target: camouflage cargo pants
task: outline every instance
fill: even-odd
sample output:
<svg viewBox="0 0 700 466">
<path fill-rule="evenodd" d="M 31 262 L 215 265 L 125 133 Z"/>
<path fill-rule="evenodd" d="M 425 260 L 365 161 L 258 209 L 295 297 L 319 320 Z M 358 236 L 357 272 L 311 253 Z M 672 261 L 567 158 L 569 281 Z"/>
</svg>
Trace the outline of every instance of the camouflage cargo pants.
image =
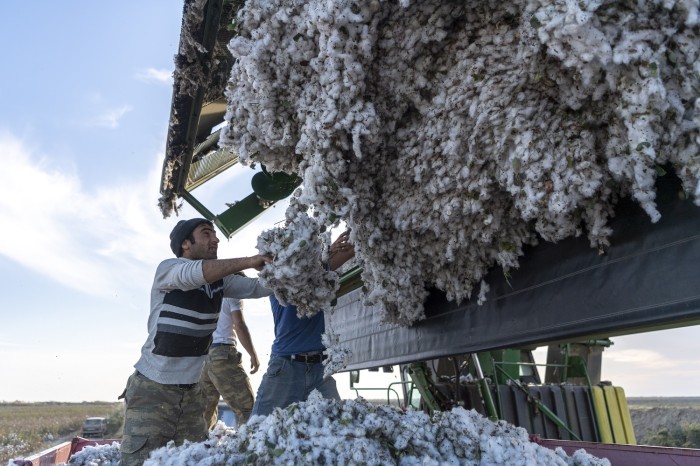
<svg viewBox="0 0 700 466">
<path fill-rule="evenodd" d="M 125 393 L 125 417 L 124 432 L 121 448 L 121 457 L 120 466 L 141 466 L 152 450 L 165 446 L 171 440 L 180 445 L 185 439 L 196 442 L 205 440 L 208 433 L 203 414 L 205 405 L 203 392 L 199 384 L 193 384 L 190 388 L 174 385 L 166 385 L 154 382 L 137 372 L 129 377 Z"/>
<path fill-rule="evenodd" d="M 209 423 L 210 430 L 216 422 L 217 416 L 217 408 L 220 395 L 231 408 L 236 415 L 238 425 L 245 423 L 250 416 L 254 402 L 253 391 L 247 374 L 242 364 L 242 356 L 235 346 L 229 345 L 223 345 L 210 348 L 200 380 L 203 389 L 207 400 L 207 405 L 204 417 Z"/>
</svg>

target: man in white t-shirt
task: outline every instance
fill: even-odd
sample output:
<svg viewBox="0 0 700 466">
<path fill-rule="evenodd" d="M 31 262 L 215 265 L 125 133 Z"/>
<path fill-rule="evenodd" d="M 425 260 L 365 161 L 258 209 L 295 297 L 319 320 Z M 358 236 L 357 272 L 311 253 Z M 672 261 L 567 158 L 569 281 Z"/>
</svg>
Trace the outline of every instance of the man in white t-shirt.
<svg viewBox="0 0 700 466">
<path fill-rule="evenodd" d="M 259 361 L 247 326 L 244 320 L 240 300 L 233 298 L 224 298 L 222 304 L 216 329 L 213 334 L 213 341 L 204 365 L 200 381 L 207 401 L 204 417 L 211 430 L 217 420 L 218 404 L 220 395 L 231 408 L 236 415 L 238 425 L 245 423 L 250 416 L 254 403 L 254 394 L 248 377 L 242 363 L 242 356 L 236 346 L 236 336 L 248 354 L 251 362 L 251 375 L 259 369 Z"/>
</svg>

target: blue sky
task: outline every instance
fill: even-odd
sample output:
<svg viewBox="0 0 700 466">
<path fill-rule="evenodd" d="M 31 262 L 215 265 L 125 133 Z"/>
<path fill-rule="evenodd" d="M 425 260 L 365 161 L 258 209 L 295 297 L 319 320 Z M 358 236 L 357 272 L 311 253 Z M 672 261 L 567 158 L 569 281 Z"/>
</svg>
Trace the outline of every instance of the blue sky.
<svg viewBox="0 0 700 466">
<path fill-rule="evenodd" d="M 163 161 L 172 89 L 171 73 L 179 39 L 182 2 L 170 0 L 74 1 L 69 4 L 46 0 L 35 2 L 1 2 L 0 7 L 0 40 L 4 46 L 0 78 L 0 162 L 3 178 L 0 184 L 0 371 L 0 401 L 113 401 L 120 394 L 145 339 L 150 287 L 156 265 L 171 254 L 166 237 L 178 218 L 163 219 L 157 207 L 160 172 Z M 614 339 L 615 345 L 604 353 L 603 375 L 634 396 L 700 396 L 700 365 L 695 357 L 700 351 L 700 328 L 694 327 Z M 246 170 L 231 170 L 194 194 L 215 212 L 249 192 Z M 266 300 L 245 302 L 245 312 L 263 368 L 251 379 L 255 389 L 266 364 L 272 339 L 272 321 Z M 281 219 L 283 206 L 271 210 L 230 241 L 221 241 L 220 258 L 254 254 L 257 234 Z M 343 396 L 351 396 L 345 373 L 336 377 Z M 195 216 L 195 212 L 185 205 L 180 217 Z M 373 382 L 363 377 L 364 387 Z"/>
</svg>

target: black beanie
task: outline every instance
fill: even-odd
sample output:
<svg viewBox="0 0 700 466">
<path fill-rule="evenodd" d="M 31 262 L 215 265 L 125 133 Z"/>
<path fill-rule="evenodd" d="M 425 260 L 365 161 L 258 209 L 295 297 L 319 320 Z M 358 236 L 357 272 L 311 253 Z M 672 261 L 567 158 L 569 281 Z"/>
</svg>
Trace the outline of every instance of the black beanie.
<svg viewBox="0 0 700 466">
<path fill-rule="evenodd" d="M 181 246 L 184 240 L 188 238 L 196 227 L 202 223 L 206 223 L 212 225 L 212 221 L 202 218 L 194 218 L 187 220 L 180 220 L 173 229 L 170 234 L 170 245 L 171 249 L 176 256 L 176 257 L 180 257 L 182 253 Z"/>
</svg>

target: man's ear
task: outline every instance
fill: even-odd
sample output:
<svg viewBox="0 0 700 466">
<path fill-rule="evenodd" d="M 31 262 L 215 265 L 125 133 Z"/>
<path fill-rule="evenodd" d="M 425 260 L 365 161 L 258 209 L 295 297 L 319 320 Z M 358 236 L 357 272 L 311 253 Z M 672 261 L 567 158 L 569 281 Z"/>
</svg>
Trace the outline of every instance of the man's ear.
<svg viewBox="0 0 700 466">
<path fill-rule="evenodd" d="M 189 239 L 185 239 L 182 244 L 181 247 L 182 252 L 182 256 L 185 256 L 185 252 L 190 250 L 191 246 L 191 243 Z"/>
</svg>

